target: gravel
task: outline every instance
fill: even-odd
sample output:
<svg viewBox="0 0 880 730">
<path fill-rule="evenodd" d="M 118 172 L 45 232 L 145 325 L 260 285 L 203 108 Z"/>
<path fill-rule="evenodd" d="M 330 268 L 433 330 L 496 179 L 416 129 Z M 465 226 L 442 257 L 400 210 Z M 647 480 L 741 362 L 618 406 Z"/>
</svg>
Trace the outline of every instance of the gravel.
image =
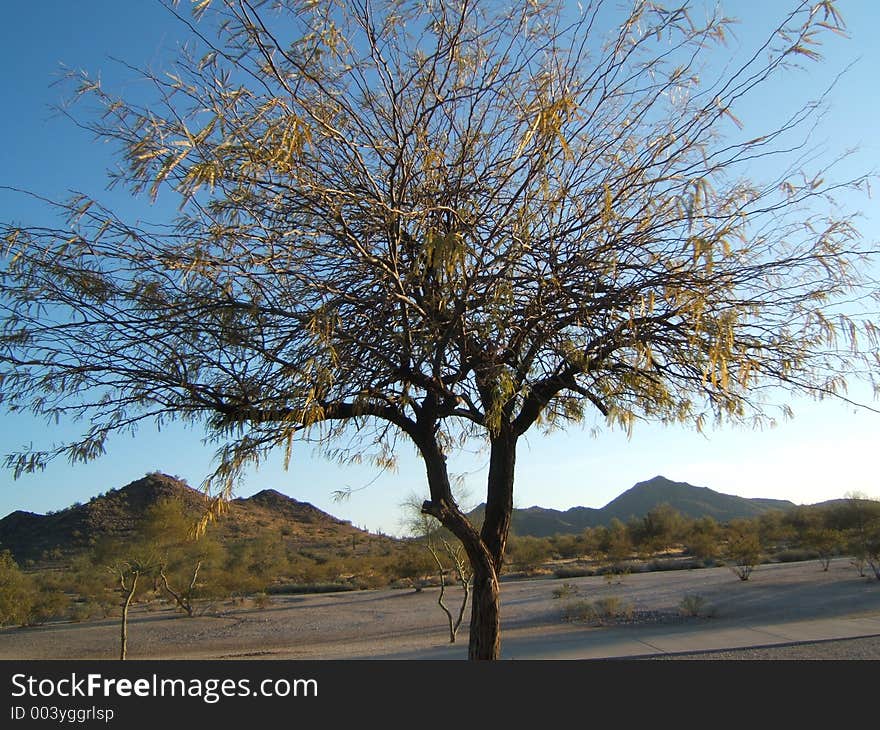
<svg viewBox="0 0 880 730">
<path fill-rule="evenodd" d="M 820 641 L 732 650 L 659 655 L 646 658 L 653 660 L 760 660 L 783 661 L 838 660 L 880 660 L 880 635 L 853 639 Z"/>
</svg>

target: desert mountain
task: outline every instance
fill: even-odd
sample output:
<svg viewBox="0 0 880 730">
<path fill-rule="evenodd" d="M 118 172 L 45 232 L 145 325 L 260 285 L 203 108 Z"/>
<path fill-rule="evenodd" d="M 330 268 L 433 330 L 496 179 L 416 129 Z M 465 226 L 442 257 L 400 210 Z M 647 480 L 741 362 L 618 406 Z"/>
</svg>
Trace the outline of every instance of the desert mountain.
<svg viewBox="0 0 880 730">
<path fill-rule="evenodd" d="M 121 488 L 111 490 L 82 504 L 44 515 L 17 510 L 0 520 L 0 549 L 9 549 L 17 561 L 40 560 L 48 557 L 57 559 L 77 552 L 105 537 L 124 537 L 132 532 L 150 506 L 169 498 L 180 500 L 195 521 L 208 507 L 208 501 L 203 493 L 168 475 L 152 473 Z M 387 550 L 395 541 L 391 538 L 368 533 L 305 502 L 300 502 L 270 488 L 249 497 L 230 500 L 217 520 L 209 529 L 223 542 L 258 539 L 270 535 L 281 535 L 301 549 L 332 549 L 333 545 L 373 542 L 377 550 Z"/>
<path fill-rule="evenodd" d="M 686 517 L 697 518 L 709 515 L 719 522 L 726 522 L 732 519 L 754 517 L 771 510 L 785 510 L 795 508 L 795 504 L 789 501 L 741 497 L 719 493 L 708 488 L 670 480 L 662 476 L 657 476 L 652 479 L 638 483 L 601 508 L 576 507 L 563 511 L 534 506 L 523 509 L 515 509 L 513 517 L 513 530 L 516 535 L 543 537 L 559 534 L 579 533 L 586 528 L 609 524 L 614 517 L 625 522 L 632 517 L 642 517 L 655 507 L 666 503 Z M 483 509 L 482 505 L 471 514 L 479 521 Z"/>
<path fill-rule="evenodd" d="M 104 537 L 122 537 L 131 533 L 149 507 L 165 498 L 175 498 L 185 504 L 189 513 L 198 517 L 208 506 L 203 493 L 170 476 L 154 472 L 119 489 L 111 490 L 84 503 L 44 515 L 21 511 L 13 512 L 0 521 L 0 550 L 9 549 L 18 561 L 40 561 L 48 557 L 56 559 L 78 552 Z M 576 507 L 563 511 L 538 507 L 514 510 L 513 533 L 538 537 L 581 532 L 584 528 L 606 525 L 614 518 L 626 521 L 633 517 L 641 517 L 664 502 L 687 517 L 697 518 L 708 515 L 722 523 L 736 518 L 751 518 L 771 510 L 786 510 L 796 507 L 793 502 L 768 499 L 751 499 L 725 494 L 658 476 L 635 485 L 601 508 Z M 355 542 L 368 551 L 386 553 L 401 541 L 363 531 L 305 502 L 301 502 L 272 489 L 266 489 L 250 497 L 230 500 L 225 511 L 211 527 L 213 534 L 223 542 L 251 541 L 279 534 L 301 551 L 331 552 L 337 547 Z M 481 520 L 482 505 L 470 514 L 477 521 Z"/>
</svg>

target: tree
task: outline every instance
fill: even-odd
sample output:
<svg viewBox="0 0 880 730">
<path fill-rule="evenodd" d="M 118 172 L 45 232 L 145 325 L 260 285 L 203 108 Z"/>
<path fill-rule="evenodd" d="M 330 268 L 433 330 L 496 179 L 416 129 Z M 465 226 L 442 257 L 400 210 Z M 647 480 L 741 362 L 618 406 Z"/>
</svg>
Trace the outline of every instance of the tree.
<svg viewBox="0 0 880 730">
<path fill-rule="evenodd" d="M 715 558 L 719 552 L 719 538 L 720 528 L 715 519 L 710 516 L 704 516 L 691 522 L 688 528 L 684 539 L 688 553 L 702 560 L 709 560 Z"/>
<path fill-rule="evenodd" d="M 446 617 L 449 631 L 450 643 L 455 643 L 457 635 L 464 618 L 470 595 L 470 568 L 462 547 L 451 534 L 444 530 L 437 520 L 422 511 L 417 497 L 413 497 L 404 504 L 406 512 L 406 524 L 409 530 L 424 546 L 430 555 L 436 568 L 440 587 L 437 602 Z M 456 615 L 444 603 L 447 580 L 446 576 L 450 569 L 444 561 L 449 560 L 462 589 L 462 595 Z"/>
<path fill-rule="evenodd" d="M 95 566 L 99 566 L 112 583 L 113 592 L 117 594 L 121 610 L 120 617 L 120 641 L 119 660 L 126 660 L 128 655 L 128 624 L 130 609 L 139 593 L 144 593 L 145 581 L 152 580 L 154 590 L 159 587 L 160 575 L 165 565 L 165 556 L 164 545 L 154 543 L 158 536 L 156 530 L 157 521 L 149 519 L 130 532 L 116 535 L 107 535 L 93 547 L 91 558 Z M 151 510 L 155 514 L 161 514 L 166 507 L 162 504 L 159 509 Z"/>
<path fill-rule="evenodd" d="M 802 507 L 797 507 L 787 512 L 774 509 L 764 513 L 755 518 L 759 536 L 762 546 L 769 551 L 773 550 L 782 549 L 797 540 L 802 539 L 805 531 L 815 523 L 809 512 Z"/>
<path fill-rule="evenodd" d="M 645 547 L 649 554 L 660 551 L 666 551 L 680 536 L 683 526 L 682 515 L 667 503 L 663 503 L 651 509 L 641 520 L 639 526 L 639 542 Z"/>
<path fill-rule="evenodd" d="M 35 599 L 35 592 L 28 575 L 22 572 L 9 551 L 5 550 L 0 553 L 0 627 L 10 625 L 26 625 Z"/>
<path fill-rule="evenodd" d="M 155 575 L 164 590 L 174 601 L 176 605 L 190 617 L 195 615 L 195 600 L 204 582 L 203 568 L 220 562 L 224 548 L 210 535 L 203 534 L 196 539 L 195 530 L 199 515 L 188 515 L 181 499 L 167 498 L 155 503 L 148 509 L 139 531 L 142 540 L 151 546 L 157 554 Z"/>
<path fill-rule="evenodd" d="M 846 495 L 846 510 L 848 514 L 849 530 L 849 547 L 860 575 L 864 575 L 864 565 L 870 566 L 876 578 L 880 581 L 880 502 L 871 499 L 862 493 L 851 492 Z"/>
<path fill-rule="evenodd" d="M 81 417 L 89 423 L 82 437 L 58 446 L 9 454 L 15 475 L 39 469 L 57 455 L 79 462 L 98 458 L 111 435 L 170 418 L 200 423 L 218 445 L 217 466 L 205 485 L 230 491 L 241 470 L 299 439 L 316 441 L 329 455 L 392 463 L 400 438 L 412 442 L 425 464 L 428 497 L 422 507 L 461 541 L 473 570 L 469 657 L 489 660 L 500 656 L 500 574 L 511 521 L 517 443 L 530 430 L 560 427 L 596 412 L 613 427 L 632 428 L 639 419 L 688 424 L 771 422 L 789 393 L 842 396 L 846 373 L 859 372 L 875 328 L 861 313 L 837 306 L 860 299 L 868 254 L 850 213 L 836 209 L 832 195 L 846 186 L 826 170 L 807 170 L 809 126 L 818 106 L 808 101 L 774 129 L 739 131 L 737 105 L 798 63 L 816 61 L 822 34 L 844 30 L 832 1 L 796 2 L 753 54 L 733 61 L 722 48 L 724 71 L 700 73 L 726 38 L 731 21 L 715 13 L 638 1 L 620 15 L 598 0 L 573 7 L 551 0 L 517 3 L 424 0 L 284 1 L 278 3 L 217 1 L 194 4 L 193 38 L 170 73 L 145 72 L 156 98 L 122 98 L 85 73 L 76 78 L 77 92 L 103 108 L 77 122 L 120 147 L 120 164 L 113 181 L 137 194 L 175 196 L 181 212 L 172 225 L 131 224 L 85 196 L 58 205 L 66 220 L 61 226 L 7 224 L 0 294 L 5 320 L 0 347 L 3 404 L 47 419 Z M 488 449 L 485 520 L 473 525 L 453 497 L 446 460 L 458 445 L 476 438 Z"/>
<path fill-rule="evenodd" d="M 818 559 L 824 571 L 828 571 L 832 559 L 842 542 L 842 538 L 839 532 L 828 528 L 812 527 L 805 532 L 803 539 L 805 545 L 817 551 Z"/>
<path fill-rule="evenodd" d="M 728 559 L 728 565 L 741 581 L 748 581 L 754 568 L 761 560 L 761 543 L 757 527 L 751 520 L 737 519 L 730 522 L 728 529 L 727 541 L 725 553 Z"/>
<path fill-rule="evenodd" d="M 69 601 L 66 595 L 58 588 L 47 574 L 23 572 L 9 550 L 0 550 L 0 627 L 11 625 L 29 626 L 39 624 L 64 614 L 68 608 Z"/>
<path fill-rule="evenodd" d="M 606 532 L 606 538 L 602 547 L 606 557 L 610 564 L 611 573 L 618 574 L 625 571 L 625 561 L 632 556 L 633 546 L 628 527 L 617 518 L 612 518 Z"/>
<path fill-rule="evenodd" d="M 141 577 L 149 577 L 157 572 L 158 567 L 154 559 L 143 560 L 138 558 L 130 559 L 122 558 L 105 567 L 116 582 L 121 601 L 120 634 L 120 660 L 126 660 L 128 644 L 128 619 L 130 608 L 138 589 L 138 585 Z"/>
</svg>

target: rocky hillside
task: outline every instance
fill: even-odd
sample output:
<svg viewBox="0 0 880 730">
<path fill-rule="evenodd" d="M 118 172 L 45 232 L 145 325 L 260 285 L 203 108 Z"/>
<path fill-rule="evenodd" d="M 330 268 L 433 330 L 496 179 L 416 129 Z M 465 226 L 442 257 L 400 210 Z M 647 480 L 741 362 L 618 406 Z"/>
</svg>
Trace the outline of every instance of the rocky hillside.
<svg viewBox="0 0 880 730">
<path fill-rule="evenodd" d="M 84 550 L 104 538 L 122 538 L 131 534 L 150 507 L 165 499 L 177 499 L 184 505 L 186 513 L 196 520 L 209 508 L 209 502 L 203 493 L 168 475 L 153 473 L 118 489 L 114 489 L 93 498 L 89 502 L 44 515 L 21 511 L 13 512 L 0 521 L 0 549 L 10 550 L 18 562 L 58 560 Z M 250 497 L 230 500 L 210 530 L 215 537 L 224 542 L 252 540 L 269 535 L 281 535 L 302 550 L 333 551 L 335 546 L 356 544 L 382 553 L 392 549 L 397 542 L 392 538 L 368 533 L 305 502 L 301 502 L 268 488 Z"/>
</svg>

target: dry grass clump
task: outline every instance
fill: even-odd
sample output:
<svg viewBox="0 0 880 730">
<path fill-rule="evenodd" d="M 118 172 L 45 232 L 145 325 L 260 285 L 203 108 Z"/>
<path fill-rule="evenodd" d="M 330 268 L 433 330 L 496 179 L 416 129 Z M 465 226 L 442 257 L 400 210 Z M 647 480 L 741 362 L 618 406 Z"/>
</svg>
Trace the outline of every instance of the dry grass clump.
<svg viewBox="0 0 880 730">
<path fill-rule="evenodd" d="M 563 616 L 564 620 L 572 622 L 582 622 L 594 624 L 602 624 L 606 622 L 632 619 L 634 612 L 633 605 L 615 596 L 608 596 L 593 601 L 583 600 L 571 602 L 565 605 Z"/>
<path fill-rule="evenodd" d="M 707 604 L 706 599 L 702 596 L 698 594 L 685 594 L 679 604 L 679 612 L 682 616 L 693 617 L 710 617 L 715 615 L 715 608 Z"/>
</svg>

